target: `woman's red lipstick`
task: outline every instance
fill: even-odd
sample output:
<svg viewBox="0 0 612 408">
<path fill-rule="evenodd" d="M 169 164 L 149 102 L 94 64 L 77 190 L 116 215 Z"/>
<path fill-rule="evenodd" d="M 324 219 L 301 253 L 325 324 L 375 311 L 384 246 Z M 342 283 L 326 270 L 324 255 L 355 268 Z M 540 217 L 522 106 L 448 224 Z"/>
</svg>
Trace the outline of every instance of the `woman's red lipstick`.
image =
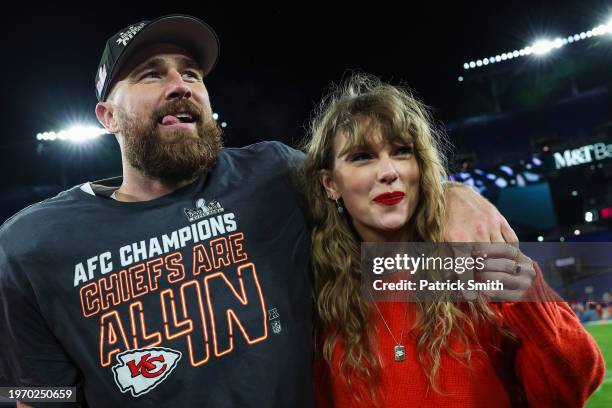
<svg viewBox="0 0 612 408">
<path fill-rule="evenodd" d="M 374 202 L 385 205 L 390 206 L 394 205 L 400 202 L 405 196 L 406 195 L 402 192 L 392 192 L 388 193 L 384 193 L 377 196 L 373 199 Z"/>
</svg>

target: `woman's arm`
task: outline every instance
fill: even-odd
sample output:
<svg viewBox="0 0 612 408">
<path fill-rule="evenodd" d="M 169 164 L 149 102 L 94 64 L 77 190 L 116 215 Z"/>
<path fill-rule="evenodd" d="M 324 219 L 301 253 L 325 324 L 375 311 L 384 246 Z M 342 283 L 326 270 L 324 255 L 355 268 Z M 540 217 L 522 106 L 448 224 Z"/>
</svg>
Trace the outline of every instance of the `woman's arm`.
<svg viewBox="0 0 612 408">
<path fill-rule="evenodd" d="M 544 281 L 539 267 L 534 263 L 536 276 L 531 287 L 525 295 L 525 299 L 542 299 L 538 301 L 526 301 L 495 303 L 509 328 L 517 335 L 521 343 L 515 359 L 515 370 L 517 378 L 524 388 L 530 406 L 547 407 L 582 407 L 603 380 L 605 373 L 605 364 L 600 349 L 590 334 L 585 330 L 572 310 Z"/>
</svg>

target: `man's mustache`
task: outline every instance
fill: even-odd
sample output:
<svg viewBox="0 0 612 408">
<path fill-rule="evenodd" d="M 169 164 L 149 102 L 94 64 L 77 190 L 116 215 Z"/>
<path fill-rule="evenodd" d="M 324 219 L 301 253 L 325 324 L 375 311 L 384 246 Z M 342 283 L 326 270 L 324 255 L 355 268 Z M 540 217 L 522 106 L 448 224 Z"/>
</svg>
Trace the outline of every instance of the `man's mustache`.
<svg viewBox="0 0 612 408">
<path fill-rule="evenodd" d="M 203 109 L 195 103 L 189 100 L 185 99 L 179 100 L 174 100 L 155 110 L 152 115 L 153 119 L 158 123 L 166 116 L 171 115 L 175 115 L 178 113 L 182 113 L 187 114 L 191 116 L 194 122 L 200 122 L 204 115 L 203 113 Z"/>
</svg>

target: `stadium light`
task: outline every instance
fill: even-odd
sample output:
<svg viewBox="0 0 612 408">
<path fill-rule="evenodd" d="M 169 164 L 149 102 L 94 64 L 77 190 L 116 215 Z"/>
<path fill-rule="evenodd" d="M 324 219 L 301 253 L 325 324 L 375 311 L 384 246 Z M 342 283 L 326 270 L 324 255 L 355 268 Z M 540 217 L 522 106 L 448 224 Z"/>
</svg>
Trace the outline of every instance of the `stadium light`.
<svg viewBox="0 0 612 408">
<path fill-rule="evenodd" d="M 508 182 L 505 179 L 501 178 L 497 178 L 494 182 L 499 188 L 505 188 L 508 186 Z"/>
<path fill-rule="evenodd" d="M 514 172 L 513 172 L 512 168 L 506 165 L 502 165 L 501 167 L 500 165 L 500 170 L 509 175 L 509 176 L 513 176 Z"/>
<path fill-rule="evenodd" d="M 58 132 L 51 131 L 39 133 L 35 137 L 39 141 L 68 141 L 78 143 L 80 143 L 92 140 L 100 136 L 108 133 L 106 129 L 93 126 L 77 125 L 65 130 L 61 130 Z"/>
<path fill-rule="evenodd" d="M 536 41 L 531 47 L 531 51 L 536 55 L 543 55 L 547 54 L 555 49 L 561 48 L 563 45 L 563 41 L 561 38 L 557 38 L 553 40 L 544 39 Z"/>
<path fill-rule="evenodd" d="M 594 38 L 612 33 L 612 18 L 608 22 L 599 25 L 591 29 L 571 35 L 556 38 L 552 40 L 548 39 L 541 39 L 536 41 L 532 44 L 521 49 L 502 53 L 495 56 L 464 63 L 462 68 L 469 70 L 486 66 L 490 64 L 494 64 L 520 57 L 532 55 L 539 56 L 547 55 L 552 51 L 569 44 L 574 44 L 589 38 Z"/>
</svg>

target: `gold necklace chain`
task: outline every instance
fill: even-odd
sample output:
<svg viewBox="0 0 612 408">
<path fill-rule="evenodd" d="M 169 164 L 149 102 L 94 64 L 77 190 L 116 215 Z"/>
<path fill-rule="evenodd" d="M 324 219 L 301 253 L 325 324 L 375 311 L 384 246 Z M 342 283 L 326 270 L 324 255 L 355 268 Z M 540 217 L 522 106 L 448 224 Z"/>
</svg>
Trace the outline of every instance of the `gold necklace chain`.
<svg viewBox="0 0 612 408">
<path fill-rule="evenodd" d="M 391 337 L 395 343 L 394 352 L 394 360 L 398 362 L 405 360 L 405 346 L 402 344 L 404 331 L 406 324 L 406 320 L 408 311 L 408 307 L 404 307 L 405 311 L 402 325 L 402 329 L 400 333 L 400 339 L 399 343 L 394 336 L 378 305 L 374 300 L 373 296 L 370 290 L 368 288 L 368 293 L 375 307 L 383 322 Z"/>
</svg>

